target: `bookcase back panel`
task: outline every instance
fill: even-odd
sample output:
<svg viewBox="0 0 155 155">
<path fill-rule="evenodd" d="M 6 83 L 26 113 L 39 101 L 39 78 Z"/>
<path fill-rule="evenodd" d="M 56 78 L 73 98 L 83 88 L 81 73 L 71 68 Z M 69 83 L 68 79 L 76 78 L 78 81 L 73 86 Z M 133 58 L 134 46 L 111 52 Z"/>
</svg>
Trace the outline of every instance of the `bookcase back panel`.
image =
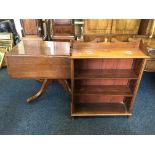
<svg viewBox="0 0 155 155">
<path fill-rule="evenodd" d="M 89 104 L 103 103 L 103 102 L 106 103 L 110 103 L 108 104 L 113 103 L 117 103 L 115 104 L 119 103 L 123 103 L 124 97 L 122 96 L 88 96 L 90 97 L 86 96 L 77 96 L 76 99 L 76 103 L 91 103 Z"/>
<path fill-rule="evenodd" d="M 132 67 L 133 59 L 114 59 L 108 58 L 110 59 L 84 59 L 76 61 L 75 62 L 75 68 L 78 69 L 131 69 Z"/>
<path fill-rule="evenodd" d="M 128 79 L 118 79 L 120 80 L 116 79 L 118 80 L 112 79 L 113 80 L 109 79 L 111 80 L 107 79 L 109 80 L 104 80 L 100 79 L 102 80 L 97 79 L 93 80 L 95 79 L 88 79 L 90 80 L 86 79 L 88 80 L 79 80 L 75 82 L 75 87 L 83 86 L 84 84 L 84 86 L 87 85 L 99 85 L 97 86 L 106 85 L 127 85 L 128 83 Z"/>
</svg>

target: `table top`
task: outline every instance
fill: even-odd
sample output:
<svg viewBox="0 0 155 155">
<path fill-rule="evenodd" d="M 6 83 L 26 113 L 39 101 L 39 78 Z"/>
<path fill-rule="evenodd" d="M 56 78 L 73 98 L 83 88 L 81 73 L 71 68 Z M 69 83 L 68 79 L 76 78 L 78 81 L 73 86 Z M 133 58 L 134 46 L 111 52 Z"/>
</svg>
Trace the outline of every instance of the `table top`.
<svg viewBox="0 0 155 155">
<path fill-rule="evenodd" d="M 70 43 L 68 42 L 61 42 L 51 41 L 33 40 L 23 40 L 13 48 L 12 51 L 7 53 L 7 56 L 21 55 L 26 56 L 65 56 L 69 57 L 70 55 Z M 134 46 L 126 47 L 126 44 L 123 43 L 124 48 L 118 46 L 111 48 L 109 48 L 110 43 L 106 44 L 108 45 L 104 44 L 103 47 L 105 47 L 100 49 L 96 48 L 86 48 L 88 49 L 80 48 L 76 48 L 71 50 L 71 58 L 75 59 L 78 58 L 148 58 L 148 57 L 141 49 L 137 48 L 133 48 L 135 45 Z M 118 44 L 114 44 L 112 45 L 116 45 Z M 118 43 L 119 45 L 121 44 L 119 43 Z"/>
<path fill-rule="evenodd" d="M 15 46 L 11 51 L 7 53 L 7 56 L 19 55 L 32 56 L 69 56 L 70 54 L 70 43 L 68 42 L 56 42 L 50 41 L 34 40 L 23 40 Z"/>
</svg>

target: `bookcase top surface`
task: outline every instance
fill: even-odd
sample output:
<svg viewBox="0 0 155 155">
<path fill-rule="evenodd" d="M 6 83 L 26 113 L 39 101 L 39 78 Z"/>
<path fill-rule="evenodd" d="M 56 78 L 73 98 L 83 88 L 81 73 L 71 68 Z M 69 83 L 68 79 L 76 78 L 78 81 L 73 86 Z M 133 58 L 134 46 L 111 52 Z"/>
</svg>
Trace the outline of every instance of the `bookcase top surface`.
<svg viewBox="0 0 155 155">
<path fill-rule="evenodd" d="M 81 58 L 148 58 L 148 56 L 143 52 L 141 50 L 137 48 L 138 49 L 132 48 L 110 48 L 112 49 L 108 48 L 110 49 L 72 49 L 71 54 L 71 58 L 75 59 L 76 57 L 76 59 Z"/>
<path fill-rule="evenodd" d="M 116 42 L 112 42 L 94 43 L 86 42 L 84 43 L 74 42 L 71 50 L 71 58 L 75 59 L 82 58 L 148 58 L 145 51 L 146 51 L 144 45 L 141 41 L 123 42 L 118 41 Z"/>
</svg>

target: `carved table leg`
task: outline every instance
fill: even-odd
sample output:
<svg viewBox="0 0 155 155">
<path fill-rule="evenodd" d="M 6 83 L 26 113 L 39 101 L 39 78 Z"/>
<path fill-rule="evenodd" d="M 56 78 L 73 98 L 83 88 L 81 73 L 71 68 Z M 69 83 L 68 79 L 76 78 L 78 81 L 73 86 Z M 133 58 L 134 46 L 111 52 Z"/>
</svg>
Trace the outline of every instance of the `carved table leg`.
<svg viewBox="0 0 155 155">
<path fill-rule="evenodd" d="M 58 80 L 59 83 L 63 85 L 64 89 L 65 89 L 69 96 L 71 96 L 71 89 L 67 81 L 68 80 Z"/>
<path fill-rule="evenodd" d="M 39 91 L 33 96 L 28 98 L 27 101 L 29 103 L 36 99 L 44 93 L 48 86 L 52 81 L 51 79 L 44 79 L 41 87 Z"/>
</svg>

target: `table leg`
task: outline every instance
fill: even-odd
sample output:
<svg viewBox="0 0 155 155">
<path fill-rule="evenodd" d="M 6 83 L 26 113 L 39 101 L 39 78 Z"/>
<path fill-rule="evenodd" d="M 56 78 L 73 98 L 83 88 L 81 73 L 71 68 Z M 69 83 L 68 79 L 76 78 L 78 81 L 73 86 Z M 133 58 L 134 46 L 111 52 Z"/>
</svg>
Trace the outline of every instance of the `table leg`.
<svg viewBox="0 0 155 155">
<path fill-rule="evenodd" d="M 46 90 L 48 86 L 53 80 L 49 79 L 44 79 L 41 87 L 39 91 L 33 96 L 28 98 L 27 101 L 29 103 L 41 96 L 45 91 Z"/>
<path fill-rule="evenodd" d="M 71 89 L 67 80 L 58 80 L 58 81 L 64 88 L 68 94 L 70 97 L 71 95 Z"/>
</svg>

